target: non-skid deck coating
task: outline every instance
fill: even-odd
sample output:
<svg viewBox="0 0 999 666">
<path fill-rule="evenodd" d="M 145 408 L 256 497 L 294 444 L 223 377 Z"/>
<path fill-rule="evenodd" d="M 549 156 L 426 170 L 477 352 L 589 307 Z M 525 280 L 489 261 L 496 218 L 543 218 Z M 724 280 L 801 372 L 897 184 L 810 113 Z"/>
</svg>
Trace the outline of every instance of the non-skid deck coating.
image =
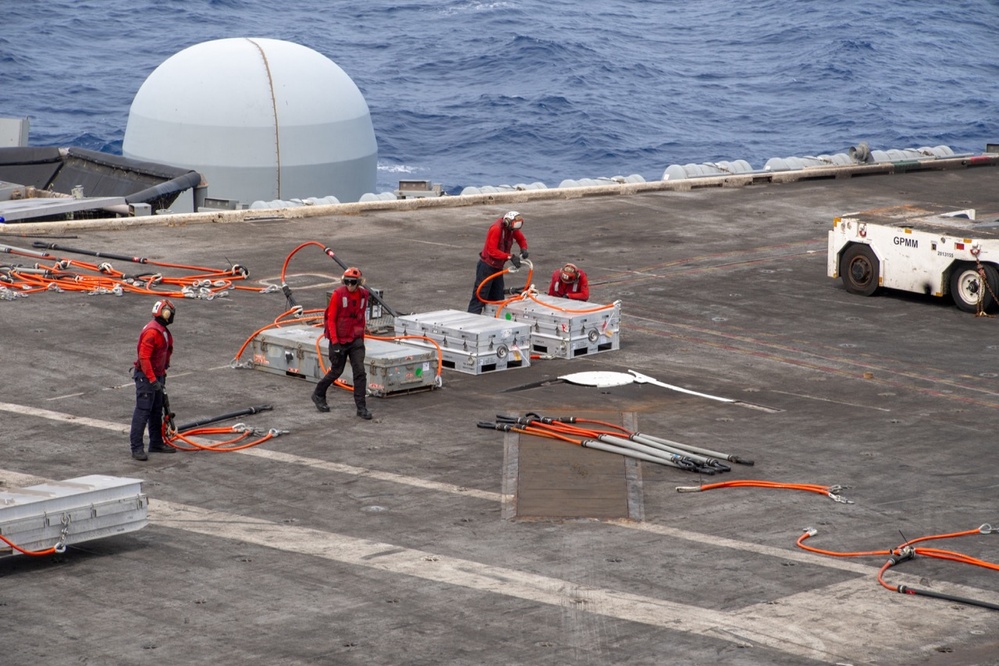
<svg viewBox="0 0 999 666">
<path fill-rule="evenodd" d="M 241 453 L 181 453 L 133 462 L 126 442 L 134 395 L 128 372 L 152 297 L 44 293 L 0 304 L 0 476 L 6 487 L 97 474 L 143 478 L 151 525 L 133 534 L 90 542 L 55 558 L 0 558 L 0 662 L 7 664 L 998 664 L 999 612 L 889 592 L 875 582 L 883 557 L 829 558 L 794 547 L 802 528 L 815 527 L 811 546 L 849 552 L 890 549 L 907 539 L 998 524 L 999 320 L 973 317 L 930 297 L 908 295 L 854 296 L 825 276 L 826 233 L 835 215 L 910 202 L 999 212 L 999 168 L 983 168 L 572 199 L 505 200 L 479 205 L 211 224 L 172 223 L 126 228 L 51 230 L 68 245 L 203 266 L 246 265 L 253 279 L 275 283 L 287 254 L 308 239 L 331 245 L 402 313 L 465 307 L 471 292 L 476 258 L 489 223 L 510 208 L 524 213 L 537 285 L 566 260 L 584 267 L 599 302 L 622 301 L 621 350 L 578 359 L 537 361 L 526 368 L 474 376 L 445 371 L 443 389 L 370 402 L 374 421 L 357 419 L 348 392 L 330 393 L 331 413 L 316 412 L 306 382 L 229 366 L 247 336 L 286 310 L 282 295 L 236 292 L 224 299 L 180 302 L 168 389 L 179 423 L 270 402 L 275 410 L 244 418 L 252 425 L 291 433 Z M 518 520 L 510 453 L 540 443 L 476 427 L 476 422 L 529 411 L 552 415 L 594 414 L 643 432 L 753 458 L 757 464 L 705 479 L 674 469 L 636 462 L 640 484 L 627 481 L 633 520 Z M 997 572 L 931 559 L 916 559 L 887 574 L 889 581 L 999 603 Z M 341 269 L 318 250 L 298 252 L 287 271 L 301 304 L 317 308 Z M 600 389 L 550 381 L 574 371 L 630 369 L 673 385 L 739 401 L 725 404 L 643 383 Z M 726 478 L 844 485 L 851 505 L 810 493 L 739 488 L 680 495 L 674 488 Z M 931 544 L 999 562 L 999 533 Z M 1 243 L 30 245 L 6 228 Z"/>
</svg>

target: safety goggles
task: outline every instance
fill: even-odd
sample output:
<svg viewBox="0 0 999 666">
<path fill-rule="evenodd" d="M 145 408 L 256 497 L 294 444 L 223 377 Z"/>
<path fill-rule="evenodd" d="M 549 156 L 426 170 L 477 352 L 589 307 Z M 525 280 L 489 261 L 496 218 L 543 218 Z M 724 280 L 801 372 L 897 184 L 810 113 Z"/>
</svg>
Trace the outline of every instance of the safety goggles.
<svg viewBox="0 0 999 666">
<path fill-rule="evenodd" d="M 359 284 L 359 279 L 357 278 L 345 278 L 344 277 L 343 282 L 346 286 L 355 286 Z"/>
</svg>

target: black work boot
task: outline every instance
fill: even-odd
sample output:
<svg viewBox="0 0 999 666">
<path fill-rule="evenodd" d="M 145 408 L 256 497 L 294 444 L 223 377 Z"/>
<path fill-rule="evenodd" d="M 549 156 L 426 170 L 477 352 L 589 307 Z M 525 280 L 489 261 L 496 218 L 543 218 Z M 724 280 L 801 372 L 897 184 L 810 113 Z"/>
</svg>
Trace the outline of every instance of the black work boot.
<svg viewBox="0 0 999 666">
<path fill-rule="evenodd" d="M 357 407 L 357 416 L 363 419 L 368 420 L 372 420 L 372 414 L 368 411 L 366 407 Z"/>
<path fill-rule="evenodd" d="M 133 450 L 131 455 L 133 459 L 141 461 L 148 461 L 148 456 L 144 450 L 140 449 L 138 450 Z"/>
<path fill-rule="evenodd" d="M 313 391 L 311 398 L 316 407 L 318 411 L 323 412 L 329 412 L 330 408 L 326 401 L 324 397 L 320 396 Z"/>
<path fill-rule="evenodd" d="M 165 444 L 159 445 L 153 445 L 151 444 L 148 449 L 150 453 L 158 453 L 171 454 L 176 452 L 176 449 L 172 447 Z"/>
</svg>

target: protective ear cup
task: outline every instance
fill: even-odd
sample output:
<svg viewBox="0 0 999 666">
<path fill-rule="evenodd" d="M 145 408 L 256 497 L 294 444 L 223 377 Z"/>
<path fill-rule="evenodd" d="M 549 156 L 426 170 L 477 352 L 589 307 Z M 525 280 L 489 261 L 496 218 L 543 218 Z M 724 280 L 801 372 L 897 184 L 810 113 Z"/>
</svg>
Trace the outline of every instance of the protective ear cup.
<svg viewBox="0 0 999 666">
<path fill-rule="evenodd" d="M 523 225 L 523 217 L 518 211 L 510 211 L 503 216 L 503 224 L 508 229 L 520 229 Z"/>
<path fill-rule="evenodd" d="M 172 303 L 166 299 L 155 301 L 152 310 L 152 316 L 162 318 L 168 323 L 172 323 L 175 315 L 175 309 Z"/>
</svg>

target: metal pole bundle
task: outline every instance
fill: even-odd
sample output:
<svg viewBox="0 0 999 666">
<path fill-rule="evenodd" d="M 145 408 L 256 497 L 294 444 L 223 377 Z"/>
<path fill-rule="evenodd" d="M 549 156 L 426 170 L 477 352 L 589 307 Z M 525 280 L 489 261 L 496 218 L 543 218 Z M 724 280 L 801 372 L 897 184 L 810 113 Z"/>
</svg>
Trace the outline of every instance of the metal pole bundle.
<svg viewBox="0 0 999 666">
<path fill-rule="evenodd" d="M 545 417 L 535 413 L 528 413 L 523 417 L 513 417 L 497 415 L 497 422 L 479 422 L 478 427 L 506 432 L 514 432 L 559 440 L 624 456 L 708 475 L 730 471 L 731 467 L 720 460 L 750 465 L 754 463 L 735 456 L 631 431 L 615 424 L 574 417 Z M 588 428 L 576 424 L 586 424 Z"/>
</svg>

